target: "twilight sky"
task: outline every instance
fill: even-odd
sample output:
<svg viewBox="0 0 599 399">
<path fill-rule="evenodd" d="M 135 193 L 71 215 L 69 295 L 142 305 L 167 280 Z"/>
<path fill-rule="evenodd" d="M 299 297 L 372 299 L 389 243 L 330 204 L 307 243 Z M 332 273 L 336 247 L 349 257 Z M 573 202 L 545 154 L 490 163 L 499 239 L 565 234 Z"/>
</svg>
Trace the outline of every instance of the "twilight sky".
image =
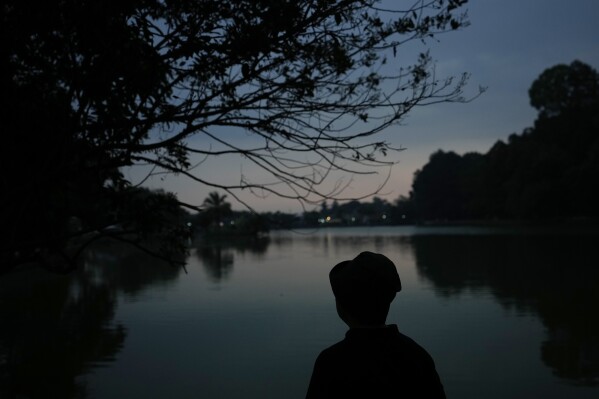
<svg viewBox="0 0 599 399">
<path fill-rule="evenodd" d="M 528 88 L 543 70 L 559 63 L 568 64 L 577 59 L 599 70 L 599 0 L 470 0 L 467 7 L 471 25 L 464 29 L 439 36 L 438 41 L 419 47 L 419 51 L 429 48 L 432 56 L 437 62 L 437 72 L 441 75 L 460 75 L 463 71 L 472 74 L 465 94 L 476 94 L 479 85 L 489 87 L 483 95 L 471 103 L 435 105 L 413 110 L 401 125 L 392 127 L 375 138 L 407 149 L 389 158 L 400 162 L 393 168 L 391 178 L 379 196 L 391 201 L 409 193 L 414 172 L 426 163 L 430 154 L 440 149 L 454 151 L 461 154 L 471 151 L 486 152 L 498 139 L 505 140 L 511 133 L 521 133 L 523 129 L 533 124 L 537 112 L 528 103 Z M 184 201 L 198 206 L 213 188 L 203 186 L 181 177 L 163 175 L 150 178 L 143 185 L 175 192 Z M 200 164 L 198 174 L 216 181 L 239 182 L 240 174 L 253 175 L 260 174 L 240 158 L 222 158 Z M 242 198 L 257 211 L 269 211 L 300 212 L 301 208 L 297 201 L 282 199 L 271 195 L 265 198 L 243 193 Z M 384 176 L 362 178 L 356 177 L 345 196 L 360 196 L 372 191 Z M 135 170 L 126 172 L 133 182 L 139 181 L 144 173 Z M 241 140 L 249 140 L 248 136 L 223 131 L 222 135 L 235 134 Z M 229 196 L 235 210 L 244 208 Z M 407 58 L 403 65 L 413 62 L 414 58 Z M 395 1 L 387 0 L 388 4 L 394 5 Z M 401 50 L 397 61 L 401 62 Z"/>
</svg>

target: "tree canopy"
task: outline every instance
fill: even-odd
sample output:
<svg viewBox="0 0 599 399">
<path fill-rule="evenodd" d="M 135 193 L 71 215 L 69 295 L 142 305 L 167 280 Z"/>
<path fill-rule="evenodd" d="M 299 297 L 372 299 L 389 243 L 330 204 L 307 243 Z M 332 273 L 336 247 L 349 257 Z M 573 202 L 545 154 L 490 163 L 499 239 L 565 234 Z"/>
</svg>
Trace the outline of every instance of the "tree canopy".
<svg viewBox="0 0 599 399">
<path fill-rule="evenodd" d="M 226 195 L 221 195 L 215 191 L 209 193 L 208 197 L 205 198 L 203 202 L 204 209 L 203 214 L 208 223 L 216 224 L 216 227 L 219 227 L 222 217 L 226 215 L 231 212 L 231 204 L 226 201 Z"/>
<path fill-rule="evenodd" d="M 534 81 L 529 90 L 530 104 L 540 112 L 539 117 L 557 116 L 561 113 L 576 110 L 597 109 L 599 98 L 599 79 L 596 71 L 588 65 L 575 59 L 570 65 L 559 64 L 547 69 Z"/>
<path fill-rule="evenodd" d="M 1 121 L 6 132 L 1 154 L 4 188 L 1 210 L 10 239 L 2 244 L 2 264 L 39 259 L 41 253 L 60 253 L 69 260 L 62 248 L 75 233 L 68 223 L 75 218 L 86 231 L 102 231 L 107 226 L 122 222 L 134 188 L 122 172 L 123 167 L 149 164 L 153 173 L 176 172 L 196 182 L 224 190 L 235 198 L 238 190 L 257 190 L 309 202 L 342 196 L 343 184 L 324 190 L 322 185 L 336 169 L 351 174 L 375 173 L 374 168 L 392 164 L 380 158 L 393 149 L 372 136 L 402 119 L 415 106 L 463 100 L 462 90 L 468 76 L 437 77 L 432 58 L 427 52 L 406 60 L 401 51 L 406 42 L 427 40 L 440 33 L 467 25 L 463 0 L 434 0 L 398 3 L 400 8 L 389 11 L 373 0 L 308 0 L 196 1 L 160 0 L 104 1 L 58 0 L 43 2 L 28 0 L 6 0 L 1 9 L 2 93 Z M 238 184 L 225 184 L 196 166 L 194 156 L 215 157 L 235 153 L 269 173 L 273 184 L 256 183 L 242 175 Z M 234 130 L 244 131 L 256 139 L 248 147 L 231 138 Z"/>
<path fill-rule="evenodd" d="M 539 110 L 539 115 L 533 126 L 524 130 L 521 134 L 511 134 L 507 142 L 499 141 L 485 154 L 470 153 L 462 156 L 452 152 L 439 151 L 432 155 L 428 163 L 415 174 L 410 199 L 419 219 L 432 220 L 505 219 L 562 221 L 575 219 L 598 220 L 599 180 L 599 73 L 590 66 L 579 61 L 575 61 L 568 65 L 560 64 L 547 69 L 534 81 L 529 91 L 531 104 Z"/>
</svg>

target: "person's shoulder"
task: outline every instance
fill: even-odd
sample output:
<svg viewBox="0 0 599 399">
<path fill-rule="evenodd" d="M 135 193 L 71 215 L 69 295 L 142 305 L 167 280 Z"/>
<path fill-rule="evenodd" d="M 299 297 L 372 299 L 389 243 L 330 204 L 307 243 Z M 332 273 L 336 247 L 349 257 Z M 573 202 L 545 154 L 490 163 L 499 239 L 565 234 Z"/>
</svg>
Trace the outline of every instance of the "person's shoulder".
<svg viewBox="0 0 599 399">
<path fill-rule="evenodd" d="M 394 334 L 396 345 L 402 348 L 403 351 L 408 351 L 415 356 L 425 359 L 432 362 L 432 358 L 428 351 L 413 339 L 397 330 L 395 334 Z"/>
<path fill-rule="evenodd" d="M 409 346 L 416 348 L 425 349 L 413 339 L 410 337 L 397 330 L 398 331 L 394 334 L 396 339 L 397 340 L 402 343 Z"/>
<path fill-rule="evenodd" d="M 321 351 L 319 357 L 328 357 L 337 354 L 341 352 L 344 352 L 347 346 L 347 343 L 345 339 L 342 340 L 328 347 Z"/>
<path fill-rule="evenodd" d="M 351 349 L 349 348 L 347 340 L 344 339 L 328 347 L 321 351 L 316 360 L 317 363 L 323 364 L 336 363 L 343 362 L 344 357 L 350 355 Z"/>
</svg>

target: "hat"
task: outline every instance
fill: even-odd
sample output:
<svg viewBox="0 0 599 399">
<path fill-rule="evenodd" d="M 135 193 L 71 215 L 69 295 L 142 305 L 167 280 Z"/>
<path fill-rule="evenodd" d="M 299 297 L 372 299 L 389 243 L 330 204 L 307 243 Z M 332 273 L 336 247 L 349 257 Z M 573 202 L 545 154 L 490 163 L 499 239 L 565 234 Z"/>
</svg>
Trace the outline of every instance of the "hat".
<svg viewBox="0 0 599 399">
<path fill-rule="evenodd" d="M 329 274 L 330 283 L 334 294 L 336 298 L 341 300 L 364 299 L 375 296 L 387 298 L 391 301 L 397 292 L 401 291 L 401 281 L 395 266 L 393 262 L 384 255 L 370 252 L 362 252 L 352 260 L 344 261 L 333 267 Z"/>
</svg>

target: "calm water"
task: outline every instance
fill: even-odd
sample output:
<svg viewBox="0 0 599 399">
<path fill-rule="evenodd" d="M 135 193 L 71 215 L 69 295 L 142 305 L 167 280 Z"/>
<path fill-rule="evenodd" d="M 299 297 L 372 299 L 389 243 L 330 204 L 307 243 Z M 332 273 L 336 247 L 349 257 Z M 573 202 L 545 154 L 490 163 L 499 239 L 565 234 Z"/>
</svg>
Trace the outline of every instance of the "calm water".
<svg viewBox="0 0 599 399">
<path fill-rule="evenodd" d="M 68 278 L 32 271 L 0 277 L 0 397 L 7 398 L 221 398 L 304 398 L 315 358 L 320 351 L 343 337 L 346 328 L 336 315 L 327 272 L 336 263 L 366 250 L 384 253 L 397 264 L 404 288 L 393 303 L 388 320 L 429 350 L 435 361 L 449 398 L 598 398 L 599 390 L 599 235 L 592 232 L 557 232 L 545 230 L 510 231 L 506 229 L 383 227 L 273 233 L 266 239 L 193 249 L 186 272 L 160 263 L 130 249 L 105 243 L 87 254 L 86 267 Z"/>
</svg>

